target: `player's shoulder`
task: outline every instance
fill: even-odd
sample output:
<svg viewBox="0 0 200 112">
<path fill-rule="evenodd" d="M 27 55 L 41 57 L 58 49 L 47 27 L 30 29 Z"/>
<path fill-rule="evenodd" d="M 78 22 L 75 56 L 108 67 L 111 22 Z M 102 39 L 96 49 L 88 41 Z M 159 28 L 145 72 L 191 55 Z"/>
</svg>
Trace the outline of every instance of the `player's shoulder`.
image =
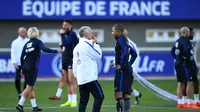
<svg viewBox="0 0 200 112">
<path fill-rule="evenodd" d="M 18 38 L 17 38 L 13 40 L 12 43 L 13 44 L 17 44 L 18 40 Z"/>
</svg>

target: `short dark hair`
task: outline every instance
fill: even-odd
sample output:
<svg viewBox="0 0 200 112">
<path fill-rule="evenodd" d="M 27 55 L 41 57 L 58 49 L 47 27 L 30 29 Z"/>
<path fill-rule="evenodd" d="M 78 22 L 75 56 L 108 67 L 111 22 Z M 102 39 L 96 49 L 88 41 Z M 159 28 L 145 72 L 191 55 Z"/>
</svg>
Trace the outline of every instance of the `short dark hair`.
<svg viewBox="0 0 200 112">
<path fill-rule="evenodd" d="M 190 32 L 193 32 L 193 28 L 189 27 Z"/>
<path fill-rule="evenodd" d="M 66 22 L 70 24 L 71 25 L 72 24 L 72 20 L 66 19 L 62 22 Z"/>
<path fill-rule="evenodd" d="M 114 29 L 118 31 L 123 32 L 124 30 L 124 26 L 122 24 L 118 23 L 117 23 L 113 25 Z"/>
</svg>

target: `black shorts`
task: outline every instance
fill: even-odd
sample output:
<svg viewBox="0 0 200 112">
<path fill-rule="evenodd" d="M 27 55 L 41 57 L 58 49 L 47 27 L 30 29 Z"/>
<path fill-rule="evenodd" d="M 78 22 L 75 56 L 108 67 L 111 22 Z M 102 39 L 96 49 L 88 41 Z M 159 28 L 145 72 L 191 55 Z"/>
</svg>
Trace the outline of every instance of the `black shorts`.
<svg viewBox="0 0 200 112">
<path fill-rule="evenodd" d="M 191 75 L 193 83 L 194 82 L 198 82 L 198 75 L 197 77 L 198 74 L 196 70 L 189 68 L 189 72 Z"/>
<path fill-rule="evenodd" d="M 35 84 L 36 83 L 38 70 L 37 69 L 33 70 L 32 70 L 23 69 L 23 74 L 24 72 L 26 84 L 31 85 L 29 86 L 34 86 Z"/>
<path fill-rule="evenodd" d="M 192 81 L 192 78 L 191 73 L 187 67 L 185 66 L 179 66 L 175 67 L 177 79 L 178 82 L 188 82 Z"/>
<path fill-rule="evenodd" d="M 114 85 L 115 92 L 123 92 L 125 94 L 129 94 L 133 91 L 132 90 L 133 76 L 131 71 L 129 67 L 125 67 L 127 68 L 123 68 L 119 70 L 115 70 L 115 74 Z"/>
<path fill-rule="evenodd" d="M 72 69 L 72 65 L 73 63 L 72 59 L 65 59 L 67 60 L 62 60 L 62 69 L 66 70 L 71 69 Z"/>
</svg>

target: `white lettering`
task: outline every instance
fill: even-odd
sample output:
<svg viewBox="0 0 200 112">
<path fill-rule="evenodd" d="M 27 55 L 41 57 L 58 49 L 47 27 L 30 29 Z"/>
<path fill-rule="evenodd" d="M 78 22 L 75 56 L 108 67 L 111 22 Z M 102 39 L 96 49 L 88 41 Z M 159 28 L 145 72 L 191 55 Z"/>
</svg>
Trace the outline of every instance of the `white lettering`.
<svg viewBox="0 0 200 112">
<path fill-rule="evenodd" d="M 144 15 L 146 14 L 150 16 L 152 15 L 151 10 L 151 2 L 149 0 L 146 4 L 144 1 L 141 1 L 141 15 L 145 16 Z"/>
<path fill-rule="evenodd" d="M 13 72 L 15 72 L 15 69 L 11 61 L 11 59 L 9 59 L 7 64 L 7 68 L 6 72 L 8 73 Z"/>
<path fill-rule="evenodd" d="M 161 4 L 161 14 L 164 16 L 169 16 L 170 14 L 170 9 L 169 11 L 170 3 L 169 1 L 163 1 Z"/>
<path fill-rule="evenodd" d="M 131 5 L 130 12 L 130 16 L 135 14 L 136 15 L 140 15 L 140 10 L 138 4 L 138 3 L 133 1 Z"/>
<path fill-rule="evenodd" d="M 157 72 L 163 72 L 164 70 L 165 62 L 162 60 L 158 60 L 156 68 L 155 72 L 156 71 Z"/>
<path fill-rule="evenodd" d="M 129 4 L 125 1 L 121 1 L 119 5 L 119 10 L 120 8 L 119 13 L 120 16 L 126 15 L 130 15 L 129 10 L 128 12 L 129 6 Z"/>
<path fill-rule="evenodd" d="M 109 71 L 110 67 L 109 66 L 111 62 L 115 60 L 115 57 L 113 56 L 106 56 L 104 57 L 105 61 L 105 65 L 104 66 L 103 73 L 107 73 Z"/>
<path fill-rule="evenodd" d="M 0 73 L 2 73 L 6 71 L 6 60 L 2 59 L 0 59 Z"/>
<path fill-rule="evenodd" d="M 42 18 L 42 15 L 44 11 L 43 5 L 42 1 L 35 1 L 32 6 L 32 10 L 33 14 L 37 16 L 38 18 Z"/>
<path fill-rule="evenodd" d="M 71 5 L 69 1 L 62 1 L 61 4 L 61 14 L 62 16 L 66 15 L 66 12 L 70 11 L 71 7 Z"/>
<path fill-rule="evenodd" d="M 159 7 L 161 3 L 159 2 L 161 1 L 155 1 L 152 6 L 152 11 L 155 16 L 160 16 L 161 14 L 157 9 L 158 5 Z"/>
<path fill-rule="evenodd" d="M 95 15 L 96 10 L 96 6 L 94 2 L 92 1 L 86 1 L 85 4 L 85 15 L 89 16 L 94 15 Z"/>
<path fill-rule="evenodd" d="M 15 72 L 15 69 L 11 61 L 11 60 L 10 58 L 7 62 L 5 59 L 0 59 L 0 73 L 8 73 L 13 72 L 11 73 Z"/>
<path fill-rule="evenodd" d="M 80 3 L 81 5 L 80 1 L 73 1 L 71 7 L 72 5 L 71 14 L 71 15 L 76 16 L 80 16 L 81 15 L 80 8 Z"/>
<path fill-rule="evenodd" d="M 31 6 L 32 2 L 29 0 L 27 0 L 23 2 L 23 15 L 26 16 L 31 16 L 32 14 L 31 10 Z"/>
<path fill-rule="evenodd" d="M 105 3 L 106 5 L 105 1 L 98 1 L 97 4 L 97 15 L 100 16 L 105 16 L 106 15 L 105 8 Z"/>
<path fill-rule="evenodd" d="M 152 72 L 152 71 L 156 66 L 156 60 L 152 60 L 151 62 L 150 60 L 149 67 L 148 71 L 151 72 Z"/>
<path fill-rule="evenodd" d="M 51 16 L 54 15 L 55 11 L 56 8 L 55 8 L 55 2 L 53 1 L 50 3 L 47 1 L 44 2 L 44 5 L 45 7 L 44 7 L 44 12 L 47 16 Z M 50 5 L 49 5 L 50 4 Z"/>
<path fill-rule="evenodd" d="M 110 15 L 113 16 L 115 15 L 115 12 L 119 10 L 119 2 L 115 1 L 111 1 L 110 4 Z"/>
<path fill-rule="evenodd" d="M 56 15 L 59 16 L 60 14 L 60 9 L 61 11 L 60 6 L 60 2 L 58 1 L 56 1 Z"/>
</svg>

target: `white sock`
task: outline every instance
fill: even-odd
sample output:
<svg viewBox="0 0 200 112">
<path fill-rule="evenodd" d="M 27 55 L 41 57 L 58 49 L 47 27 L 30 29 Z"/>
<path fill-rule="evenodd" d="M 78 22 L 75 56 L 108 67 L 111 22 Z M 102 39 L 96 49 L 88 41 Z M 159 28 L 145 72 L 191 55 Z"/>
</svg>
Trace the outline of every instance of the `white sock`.
<svg viewBox="0 0 200 112">
<path fill-rule="evenodd" d="M 36 107 L 37 107 L 36 101 L 35 97 L 34 99 L 29 100 L 31 101 L 31 104 L 33 108 Z"/>
<path fill-rule="evenodd" d="M 134 89 L 133 92 L 134 97 L 135 96 L 139 96 L 139 92 Z"/>
<path fill-rule="evenodd" d="M 72 100 L 72 94 L 68 94 L 68 102 L 70 102 L 71 104 Z"/>
<path fill-rule="evenodd" d="M 196 104 L 199 100 L 199 94 L 194 94 L 194 100 Z"/>
<path fill-rule="evenodd" d="M 178 104 L 183 104 L 182 99 L 178 99 Z"/>
<path fill-rule="evenodd" d="M 59 88 L 58 87 L 56 94 L 57 97 L 60 97 L 62 93 L 63 89 Z"/>
<path fill-rule="evenodd" d="M 22 95 L 21 98 L 19 102 L 17 103 L 22 106 L 23 106 L 26 100 L 26 97 L 25 99 Z"/>
<path fill-rule="evenodd" d="M 72 102 L 77 102 L 77 95 L 76 94 L 72 94 Z"/>
<path fill-rule="evenodd" d="M 188 104 L 191 104 L 192 103 L 192 99 L 188 99 Z"/>
<path fill-rule="evenodd" d="M 182 98 L 182 102 L 185 103 L 187 102 L 187 96 L 183 96 Z"/>
</svg>

